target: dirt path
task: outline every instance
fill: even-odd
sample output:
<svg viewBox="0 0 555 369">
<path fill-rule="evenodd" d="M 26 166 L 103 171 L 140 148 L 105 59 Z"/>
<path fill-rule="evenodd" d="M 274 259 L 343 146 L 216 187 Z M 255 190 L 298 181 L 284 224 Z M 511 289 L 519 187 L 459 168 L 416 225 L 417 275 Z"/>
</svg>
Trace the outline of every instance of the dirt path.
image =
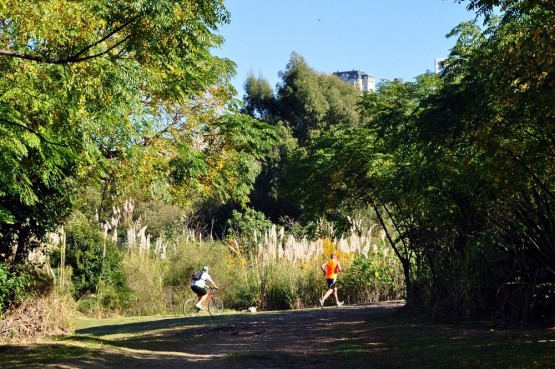
<svg viewBox="0 0 555 369">
<path fill-rule="evenodd" d="M 135 323 L 117 326 L 106 326 L 77 330 L 77 334 L 97 339 L 103 349 L 86 355 L 63 359 L 58 363 L 45 366 L 49 368 L 137 368 L 141 369 L 154 368 L 199 368 L 259 369 L 296 368 L 366 368 L 363 354 L 349 355 L 349 345 L 355 343 L 366 350 L 379 349 L 379 342 L 374 341 L 368 317 L 387 312 L 401 305 L 400 301 L 360 306 L 344 306 L 340 308 L 311 309 L 299 311 L 227 315 L 215 318 L 201 317 L 160 320 L 152 323 Z M 115 333 L 142 332 L 141 335 L 126 339 L 112 338 Z"/>
<path fill-rule="evenodd" d="M 493 368 L 534 369 L 555 369 L 555 326 L 540 326 L 512 325 L 494 321 L 440 323 L 431 321 L 423 317 L 410 317 L 399 313 L 402 302 L 385 302 L 376 304 L 276 312 L 227 314 L 214 318 L 204 315 L 193 318 L 177 317 L 152 317 L 81 320 L 74 335 L 60 338 L 56 341 L 30 344 L 0 345 L 0 369 L 33 369 L 37 368 L 76 369 L 149 369 L 153 368 L 182 369 L 321 369 L 325 368 L 342 369 L 489 369 Z"/>
</svg>

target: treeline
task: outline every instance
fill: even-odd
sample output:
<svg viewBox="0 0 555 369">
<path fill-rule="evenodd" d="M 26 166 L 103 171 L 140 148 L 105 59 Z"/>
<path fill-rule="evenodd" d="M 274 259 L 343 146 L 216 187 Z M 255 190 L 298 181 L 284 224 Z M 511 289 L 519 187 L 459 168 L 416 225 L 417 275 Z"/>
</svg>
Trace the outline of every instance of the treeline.
<svg viewBox="0 0 555 369">
<path fill-rule="evenodd" d="M 116 3 L 102 1 L 29 3 L 1 0 L 0 6 L 3 10 L 0 27 L 0 146 L 0 177 L 0 310 L 16 314 L 17 306 L 27 298 L 55 298 L 44 304 L 27 303 L 20 306 L 75 306 L 89 315 L 175 313 L 175 306 L 167 306 L 169 290 L 182 296 L 189 292 L 190 273 L 201 265 L 209 264 L 223 287 L 227 307 L 239 309 L 254 305 L 261 309 L 315 306 L 324 284 L 317 265 L 338 247 L 331 239 L 341 239 L 320 220 L 307 227 L 291 216 L 277 238 L 260 239 L 275 228 L 267 215 L 248 207 L 264 163 L 286 158 L 280 152 L 285 135 L 290 130 L 252 117 L 241 110 L 229 80 L 234 71 L 234 62 L 211 55 L 209 51 L 223 42 L 216 29 L 230 20 L 221 0 L 187 2 L 172 0 Z M 364 247 L 351 252 L 347 244 L 343 255 L 345 265 L 354 264 L 353 277 L 345 279 L 345 286 L 351 286 L 348 301 L 357 302 L 404 296 L 398 266 L 382 237 L 363 235 L 362 225 L 353 234 L 354 239 L 367 236 Z M 37 311 L 29 321 L 39 321 L 52 313 Z M 19 335 L 17 327 L 0 327 L 8 335 Z M 298 244 L 291 261 L 286 250 Z M 3 317 L 2 322 L 22 320 Z M 26 327 L 23 331 L 37 331 L 36 327 Z M 372 253 L 381 256 L 369 261 Z M 299 253 L 309 257 L 299 261 Z"/>
<path fill-rule="evenodd" d="M 348 214 L 363 212 L 387 229 L 387 237 L 403 266 L 409 308 L 441 315 L 472 316 L 498 316 L 517 319 L 538 320 L 549 319 L 555 310 L 555 214 L 553 206 L 555 183 L 555 123 L 553 111 L 555 104 L 554 62 L 555 44 L 555 15 L 552 5 L 545 2 L 505 1 L 501 16 L 494 16 L 487 4 L 470 3 L 486 15 L 483 27 L 471 21 L 458 25 L 449 36 L 457 38 L 442 75 L 423 74 L 413 82 L 382 81 L 375 92 L 356 99 L 331 77 L 312 71 L 301 56 L 294 53 L 275 92 L 262 77 L 250 76 L 245 85 L 246 113 L 279 127 L 286 127 L 296 145 L 288 139 L 282 141 L 283 161 L 270 161 L 257 183 L 252 200 L 253 207 L 273 216 L 273 220 L 296 218 L 308 222 L 322 216 L 338 225 L 347 224 Z M 261 199 L 260 194 L 274 196 Z"/>
<path fill-rule="evenodd" d="M 485 15 L 486 24 L 462 23 L 449 36 L 458 38 L 441 76 L 425 73 L 411 82 L 381 81 L 375 93 L 361 95 L 337 78 L 314 71 L 299 54 L 293 53 L 275 89 L 261 76 L 248 76 L 242 104 L 234 100 L 229 78 L 234 72 L 234 62 L 211 55 L 209 51 L 223 42 L 216 30 L 231 18 L 220 0 L 204 0 L 191 3 L 174 0 L 114 2 L 92 1 L 27 4 L 12 0 L 0 0 L 4 12 L 0 20 L 0 223 L 0 296 L 4 302 L 14 301 L 30 285 L 27 259 L 43 248 L 47 235 L 67 223 L 77 255 L 90 255 L 91 265 L 73 255 L 72 286 L 77 298 L 100 291 L 117 291 L 104 302 L 121 301 L 120 310 L 131 302 L 130 281 L 124 275 L 154 278 L 149 292 L 163 293 L 162 287 L 176 284 L 193 265 L 182 261 L 198 250 L 181 241 L 189 230 L 211 241 L 201 249 L 222 270 L 236 262 L 245 288 L 232 294 L 269 307 L 307 306 L 318 294 L 317 277 L 306 270 L 309 287 L 279 268 L 255 263 L 257 243 L 252 240 L 276 224 L 297 239 L 333 240 L 377 226 L 395 254 L 403 272 L 407 305 L 412 310 L 452 316 L 496 316 L 521 319 L 548 319 L 555 309 L 554 145 L 554 10 L 550 2 L 471 0 L 467 7 Z M 130 236 L 117 233 L 118 223 L 148 225 L 149 236 L 176 243 L 171 264 L 150 262 L 155 270 L 144 270 L 141 261 L 119 255 Z M 369 297 L 373 292 L 365 288 L 382 278 L 383 286 L 395 286 L 383 296 L 399 297 L 395 267 L 377 266 L 366 258 L 352 259 L 353 270 L 345 282 Z M 57 250 L 52 257 L 54 269 L 71 261 Z M 138 204 L 133 216 L 119 208 L 131 197 Z M 161 299 L 144 292 L 146 310 Z M 98 275 L 111 269 L 110 286 Z M 502 5 L 499 17 L 493 15 L 493 5 Z M 282 279 L 280 288 L 263 290 Z M 222 249 L 232 257 L 228 264 Z M 340 245 L 331 244 L 321 254 Z"/>
</svg>

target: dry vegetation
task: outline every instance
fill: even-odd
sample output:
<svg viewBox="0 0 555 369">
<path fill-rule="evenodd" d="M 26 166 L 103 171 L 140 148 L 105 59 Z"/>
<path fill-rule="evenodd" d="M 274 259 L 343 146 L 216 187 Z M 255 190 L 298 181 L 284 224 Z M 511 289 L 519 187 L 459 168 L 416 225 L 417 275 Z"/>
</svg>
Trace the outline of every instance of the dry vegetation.
<svg viewBox="0 0 555 369">
<path fill-rule="evenodd" d="M 73 308 L 74 304 L 66 298 L 56 296 L 54 293 L 48 296 L 33 298 L 25 300 L 21 305 L 9 308 L 0 318 L 0 342 L 17 342 L 34 341 L 41 338 L 61 334 L 66 334 L 70 332 L 70 319 L 74 310 Z"/>
</svg>

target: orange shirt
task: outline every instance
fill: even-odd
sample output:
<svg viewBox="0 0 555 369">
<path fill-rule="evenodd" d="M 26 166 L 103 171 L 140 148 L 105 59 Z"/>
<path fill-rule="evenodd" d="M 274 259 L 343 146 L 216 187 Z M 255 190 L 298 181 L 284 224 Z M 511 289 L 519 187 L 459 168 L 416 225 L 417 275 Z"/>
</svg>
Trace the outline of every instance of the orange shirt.
<svg viewBox="0 0 555 369">
<path fill-rule="evenodd" d="M 325 278 L 328 279 L 336 279 L 339 268 L 339 264 L 338 260 L 335 259 L 331 259 L 327 261 L 326 266 L 326 273 Z"/>
</svg>

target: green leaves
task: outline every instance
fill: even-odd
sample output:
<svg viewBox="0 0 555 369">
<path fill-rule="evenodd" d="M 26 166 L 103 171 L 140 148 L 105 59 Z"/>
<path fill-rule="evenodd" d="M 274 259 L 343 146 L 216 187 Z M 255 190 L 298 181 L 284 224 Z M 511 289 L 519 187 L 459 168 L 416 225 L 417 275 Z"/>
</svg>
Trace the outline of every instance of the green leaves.
<svg viewBox="0 0 555 369">
<path fill-rule="evenodd" d="M 277 115 L 277 102 L 273 90 L 268 81 L 260 77 L 256 78 L 251 72 L 248 77 L 244 85 L 245 91 L 244 101 L 246 105 L 245 109 L 245 113 L 262 120 L 266 121 L 270 121 Z"/>
<path fill-rule="evenodd" d="M 27 292 L 28 293 L 27 289 L 30 284 L 30 274 L 17 274 L 9 271 L 3 263 L 0 263 L 0 313 L 4 311 L 9 307 L 10 303 L 22 300 Z"/>
<path fill-rule="evenodd" d="M 301 143 L 305 142 L 309 137 L 336 124 L 356 125 L 358 121 L 358 115 L 355 109 L 355 102 L 358 95 L 355 89 L 333 76 L 320 74 L 310 68 L 306 63 L 303 57 L 293 52 L 285 71 L 279 73 L 282 80 L 277 92 L 277 110 L 280 118 L 287 123 Z"/>
<path fill-rule="evenodd" d="M 501 18 L 489 17 L 484 31 L 474 23 L 463 23 L 450 34 L 458 37 L 442 77 L 429 74 L 419 76 L 415 82 L 404 83 L 384 81 L 378 85 L 376 93 L 363 96 L 357 102 L 363 128 L 335 124 L 318 114 L 327 108 L 317 94 L 304 94 L 310 89 L 300 90 L 302 82 L 311 87 L 308 70 L 301 59 L 293 59 L 286 73 L 280 96 L 287 97 L 292 112 L 301 112 L 314 120 L 303 121 L 301 114 L 290 116 L 289 121 L 310 122 L 309 134 L 289 163 L 290 191 L 301 203 L 305 214 L 336 219 L 349 210 L 371 206 L 383 222 L 403 264 L 410 299 L 430 293 L 429 301 L 420 301 L 450 312 L 484 311 L 492 308 L 475 302 L 495 300 L 504 283 L 510 281 L 526 285 L 527 296 L 517 296 L 512 303 L 520 304 L 520 310 L 537 309 L 534 314 L 546 314 L 551 304 L 553 286 L 551 258 L 553 241 L 551 204 L 555 196 L 555 138 L 553 108 L 555 101 L 553 32 L 554 14 L 541 2 L 503 2 L 508 8 Z M 327 132 L 317 132 L 321 120 L 328 127 Z M 412 291 L 412 283 L 430 288 Z M 522 305 L 526 298 L 535 301 L 527 306 Z"/>
<path fill-rule="evenodd" d="M 233 62 L 210 55 L 210 50 L 223 42 L 222 37 L 214 33 L 220 24 L 229 20 L 229 15 L 221 0 L 203 0 L 192 2 L 172 0 L 109 2 L 92 0 L 84 1 L 24 1 L 0 0 L 0 120 L 1 146 L 0 176 L 3 180 L 0 189 L 0 206 L 2 210 L 0 259 L 11 258 L 12 243 L 18 243 L 16 259 L 22 259 L 31 246 L 28 240 L 39 239 L 68 214 L 76 186 L 104 180 L 117 188 L 146 188 L 158 193 L 168 193 L 167 160 L 162 156 L 168 153 L 170 160 L 178 146 L 191 144 L 190 137 L 215 121 L 216 117 L 231 96 L 229 77 L 234 71 Z M 131 172 L 139 161 L 134 159 L 141 159 L 145 167 Z M 26 221 L 44 216 L 35 226 Z M 38 201 L 42 210 L 37 213 Z M 137 149 L 140 143 L 145 150 Z"/>
</svg>

